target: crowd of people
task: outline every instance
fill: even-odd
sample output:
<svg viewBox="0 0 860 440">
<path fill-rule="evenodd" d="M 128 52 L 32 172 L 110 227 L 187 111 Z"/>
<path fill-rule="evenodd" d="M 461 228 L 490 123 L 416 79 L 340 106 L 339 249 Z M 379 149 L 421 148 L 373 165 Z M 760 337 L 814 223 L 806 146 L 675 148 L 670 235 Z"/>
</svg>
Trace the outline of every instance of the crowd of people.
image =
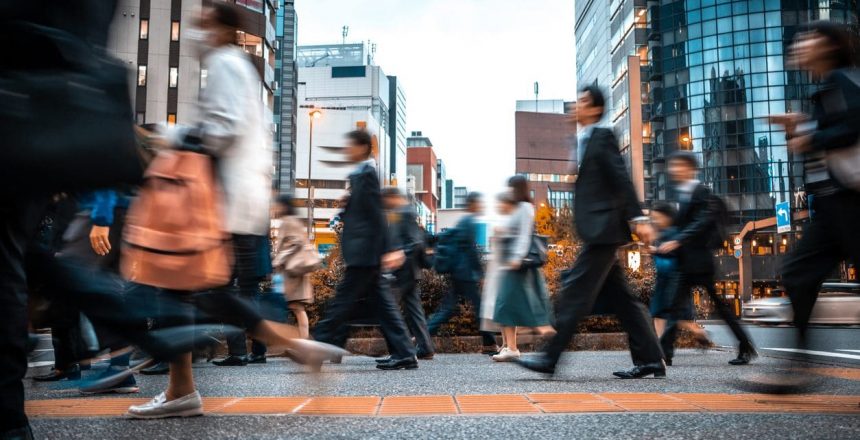
<svg viewBox="0 0 860 440">
<path fill-rule="evenodd" d="M 314 371 L 327 362 L 341 362 L 357 308 L 367 309 L 384 336 L 389 356 L 375 361 L 379 370 L 415 369 L 435 355 L 433 336 L 458 312 L 463 299 L 474 309 L 485 353 L 495 362 L 514 362 L 529 370 L 552 375 L 582 321 L 599 303 L 606 304 L 628 334 L 633 366 L 612 373 L 622 379 L 666 376 L 680 329 L 689 331 L 703 347 L 711 344 L 707 333 L 694 322 L 693 289 L 703 289 L 739 343 L 732 365 L 748 365 L 758 354 L 730 307 L 714 290 L 714 246 L 724 240 L 724 203 L 696 178 L 700 165 L 694 152 L 678 151 L 669 156 L 667 166 L 675 190 L 672 198 L 642 209 L 612 130 L 601 126 L 607 99 L 596 84 L 582 88 L 571 116 L 577 179 L 573 206 L 576 236 L 584 243 L 552 304 L 542 269 L 548 249 L 535 230 L 535 210 L 527 179 L 515 175 L 495 201 L 503 220 L 493 231 L 486 265 L 477 232 L 485 202 L 479 193 L 468 194 L 466 215 L 431 246 L 418 224 L 409 199 L 400 189 L 381 187 L 370 134 L 362 129 L 346 133 L 344 153 L 353 166 L 341 217 L 340 252 L 345 270 L 319 321 L 311 328 L 307 308 L 315 299 L 309 275 L 322 264 L 289 197 L 271 198 L 271 151 L 252 64 L 235 42 L 240 15 L 228 4 L 216 3 L 202 11 L 194 36 L 209 77 L 198 102 L 198 120 L 184 127 L 137 127 L 135 146 L 153 157 L 141 181 L 39 192 L 3 191 L 0 216 L 0 438 L 32 438 L 24 408 L 23 379 L 27 370 L 29 298 L 46 298 L 55 355 L 55 368 L 35 381 L 80 380 L 96 354 L 109 357 L 111 367 L 79 383 L 82 393 L 138 393 L 135 373 L 168 374 L 167 388 L 148 402 L 128 408 L 130 417 L 145 419 L 202 415 L 204 409 L 191 366 L 195 357 L 221 343 L 212 336 L 224 331 L 228 354 L 212 363 L 224 367 L 266 362 L 267 352 L 282 354 Z M 801 338 L 824 276 L 843 258 L 860 262 L 855 226 L 860 220 L 860 190 L 855 173 L 840 173 L 830 156 L 854 148 L 860 135 L 860 85 L 847 30 L 831 23 L 813 23 L 792 44 L 793 61 L 822 81 L 811 115 L 774 115 L 770 121 L 786 128 L 790 150 L 807 158 L 807 190 L 815 194 L 814 217 L 782 271 Z M 631 293 L 617 253 L 633 236 L 651 249 L 658 272 L 650 310 Z M 427 267 L 449 276 L 451 288 L 429 320 L 422 305 L 419 280 Z M 525 327 L 546 341 L 540 353 L 522 356 L 517 337 Z M 102 34 L 80 36 L 94 46 L 103 45 L 108 21 L 96 14 L 86 32 L 101 28 Z M 20 8 L 16 18 L 40 22 L 41 12 Z M 262 302 L 268 279 L 282 301 Z M 798 382 L 788 377 L 771 390 L 797 389 Z M 274 241 L 270 240 L 272 212 L 279 221 Z M 297 325 L 287 325 L 278 312 L 293 314 Z"/>
</svg>

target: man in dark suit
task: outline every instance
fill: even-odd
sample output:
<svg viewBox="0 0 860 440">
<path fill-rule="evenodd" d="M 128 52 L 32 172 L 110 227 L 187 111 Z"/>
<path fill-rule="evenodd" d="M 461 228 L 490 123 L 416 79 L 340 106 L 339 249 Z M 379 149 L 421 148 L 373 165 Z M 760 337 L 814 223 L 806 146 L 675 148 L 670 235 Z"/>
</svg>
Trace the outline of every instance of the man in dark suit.
<svg viewBox="0 0 860 440">
<path fill-rule="evenodd" d="M 677 288 L 673 305 L 673 322 L 680 320 L 680 316 L 674 316 L 689 303 L 692 289 L 697 286 L 704 288 L 720 316 L 727 324 L 739 342 L 738 356 L 728 363 L 735 365 L 746 365 L 757 355 L 748 336 L 739 323 L 731 307 L 716 293 L 714 275 L 715 271 L 713 249 L 721 243 L 718 218 L 721 214 L 719 202 L 707 187 L 695 179 L 698 169 L 698 161 L 694 153 L 687 151 L 676 151 L 670 155 L 668 163 L 668 173 L 675 186 L 678 209 L 674 224 L 679 232 L 674 239 L 662 244 L 658 249 L 658 253 L 667 253 L 676 252 L 678 256 L 678 269 Z M 673 324 L 668 327 L 661 338 L 661 344 L 669 362 L 671 361 L 672 348 L 678 334 L 678 326 Z"/>
<path fill-rule="evenodd" d="M 467 210 L 468 214 L 460 219 L 455 227 L 455 240 L 458 257 L 451 272 L 451 288 L 443 298 L 439 308 L 432 316 L 429 325 L 430 334 L 435 335 L 441 326 L 446 323 L 457 314 L 460 308 L 460 300 L 464 299 L 470 303 L 476 317 L 480 315 L 481 307 L 481 294 L 479 288 L 479 284 L 483 276 L 483 268 L 477 244 L 477 226 L 476 218 L 483 210 L 480 192 L 472 192 L 467 195 Z M 482 354 L 496 354 L 498 350 L 494 335 L 490 332 L 481 331 L 481 335 L 483 343 Z"/>
<path fill-rule="evenodd" d="M 341 241 L 341 252 L 346 268 L 343 277 L 336 290 L 335 297 L 327 306 L 324 316 L 315 327 L 313 333 L 315 340 L 343 347 L 348 339 L 348 321 L 356 304 L 365 299 L 376 311 L 382 331 L 388 344 L 391 360 L 376 366 L 381 369 L 413 369 L 418 367 L 415 350 L 411 343 L 404 320 L 387 283 L 382 281 L 381 270 L 392 271 L 404 264 L 406 256 L 402 249 L 394 249 L 390 246 L 386 219 L 382 207 L 379 179 L 372 153 L 372 139 L 366 131 L 357 130 L 347 134 L 346 154 L 349 160 L 359 165 L 349 177 L 350 185 L 350 195 L 342 216 L 344 226 Z"/>
<path fill-rule="evenodd" d="M 383 203 L 387 211 L 390 236 L 393 247 L 404 250 L 406 259 L 405 263 L 393 273 L 396 281 L 396 287 L 406 324 L 415 339 L 418 359 L 428 360 L 433 358 L 435 350 L 433 342 L 428 330 L 426 318 L 421 300 L 421 293 L 417 285 L 422 276 L 421 263 L 425 257 L 424 234 L 417 221 L 417 214 L 405 194 L 395 187 L 383 188 Z"/>
<path fill-rule="evenodd" d="M 595 84 L 581 89 L 573 116 L 579 125 L 577 153 L 578 174 L 574 197 L 574 210 L 577 232 L 584 245 L 571 270 L 565 274 L 559 303 L 557 333 L 540 355 L 519 360 L 519 364 L 534 371 L 552 374 L 561 355 L 569 345 L 582 318 L 590 313 L 598 297 L 611 304 L 629 337 L 631 353 L 636 365 L 631 370 L 614 372 L 616 376 L 625 379 L 641 378 L 646 376 L 665 377 L 665 369 L 662 352 L 645 306 L 629 291 L 623 270 L 617 259 L 618 248 L 631 240 L 631 230 L 628 222 L 636 222 L 636 233 L 644 242 L 649 242 L 653 232 L 640 207 L 636 193 L 618 148 L 617 142 L 611 130 L 596 126 L 604 114 L 604 94 Z"/>
</svg>

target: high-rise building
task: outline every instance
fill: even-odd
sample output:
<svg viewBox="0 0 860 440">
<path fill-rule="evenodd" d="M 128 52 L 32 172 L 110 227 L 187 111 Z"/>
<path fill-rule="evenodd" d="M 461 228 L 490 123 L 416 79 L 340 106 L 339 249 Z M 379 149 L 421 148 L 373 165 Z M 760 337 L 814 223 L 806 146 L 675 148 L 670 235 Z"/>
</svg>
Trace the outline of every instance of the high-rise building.
<svg viewBox="0 0 860 440">
<path fill-rule="evenodd" d="M 595 83 L 607 89 L 611 85 L 612 73 L 609 54 L 610 50 L 610 18 L 607 0 L 578 0 L 574 2 L 575 16 L 576 72 L 577 83 L 580 87 L 589 84 Z M 606 107 L 607 113 L 611 113 L 611 107 Z M 611 105 L 611 101 L 606 104 Z"/>
<path fill-rule="evenodd" d="M 802 158 L 787 152 L 785 133 L 765 120 L 766 115 L 809 110 L 808 98 L 816 87 L 807 74 L 786 68 L 784 51 L 802 25 L 814 20 L 824 19 L 857 25 L 857 2 L 803 2 L 771 0 L 723 1 L 713 0 L 654 1 L 648 2 L 651 120 L 653 132 L 652 198 L 661 199 L 671 196 L 664 159 L 675 150 L 689 150 L 698 154 L 703 168 L 699 178 L 726 202 L 734 234 L 740 232 L 747 223 L 774 217 L 774 203 L 789 202 L 794 212 L 805 208 Z M 790 250 L 795 240 L 794 233 L 779 233 L 772 227 L 760 228 L 753 223 L 744 236 L 734 235 L 719 252 L 718 289 L 727 295 L 747 298 L 767 294 L 777 286 L 777 267 L 782 256 Z M 740 266 L 731 254 L 736 252 L 742 259 Z"/>
<path fill-rule="evenodd" d="M 462 186 L 457 186 L 453 188 L 453 201 L 454 199 L 453 209 L 464 209 L 468 207 L 467 201 L 467 197 L 469 193 L 468 187 Z"/>
<path fill-rule="evenodd" d="M 374 151 L 381 184 L 406 187 L 405 157 L 395 158 L 390 156 L 401 155 L 400 149 L 390 150 L 390 79 L 374 62 L 363 44 L 334 44 L 330 45 L 300 46 L 297 50 L 298 78 L 298 95 L 296 166 L 296 198 L 300 204 L 308 204 L 309 187 L 313 188 L 313 212 L 315 237 L 318 245 L 323 246 L 333 243 L 335 234 L 328 227 L 330 219 L 340 211 L 340 201 L 347 193 L 348 175 L 354 166 L 348 163 L 342 152 L 345 141 L 344 134 L 355 129 L 366 129 L 374 139 Z M 402 168 L 393 169 L 392 164 L 405 164 Z M 306 216 L 308 211 L 301 209 L 299 215 Z"/>
<path fill-rule="evenodd" d="M 439 189 L 437 183 L 438 176 L 437 172 L 438 160 L 431 141 L 419 131 L 413 131 L 407 141 L 407 173 L 413 185 L 411 190 L 416 200 L 420 200 L 429 210 L 431 214 L 429 221 L 426 226 L 428 231 L 434 232 L 435 215 L 439 205 Z"/>
<path fill-rule="evenodd" d="M 454 209 L 454 189 L 455 187 L 453 179 L 447 179 L 444 183 L 444 188 L 443 192 L 445 193 L 444 200 L 443 209 Z"/>
<path fill-rule="evenodd" d="M 438 200 L 437 205 L 437 209 L 444 209 L 447 204 L 447 195 L 445 189 L 445 185 L 447 181 L 447 171 L 443 161 L 440 157 L 437 161 L 437 173 L 436 180 Z"/>
<path fill-rule="evenodd" d="M 395 76 L 388 76 L 389 84 L 389 96 L 390 100 L 389 113 L 389 142 L 390 172 L 397 175 L 398 170 L 403 170 L 406 165 L 406 140 L 407 136 L 406 125 L 406 98 L 400 80 Z"/>
<path fill-rule="evenodd" d="M 111 28 L 109 48 L 114 55 L 127 63 L 134 76 L 132 95 L 136 122 L 140 124 L 165 122 L 169 124 L 194 122 L 199 92 L 206 84 L 206 70 L 202 69 L 196 48 L 185 41 L 185 33 L 192 28 L 203 5 L 207 3 L 201 0 L 120 0 Z M 275 81 L 275 32 L 276 16 L 274 4 L 268 0 L 236 0 L 241 17 L 241 25 L 237 35 L 237 44 L 244 49 L 260 75 L 260 99 L 265 103 L 270 116 L 274 105 L 273 85 Z"/>
<path fill-rule="evenodd" d="M 291 194 L 295 189 L 296 147 L 297 91 L 296 37 L 297 33 L 297 19 L 294 0 L 277 0 L 276 21 L 276 41 L 275 76 L 276 85 L 274 89 L 274 119 L 275 127 L 274 148 L 276 169 L 274 183 L 279 194 Z"/>
<path fill-rule="evenodd" d="M 566 103 L 561 100 L 540 101 L 517 101 L 517 110 L 515 116 L 515 137 L 516 173 L 524 176 L 528 179 L 532 197 L 538 206 L 547 205 L 557 209 L 572 207 L 575 176 L 573 172 L 575 163 L 570 159 L 575 143 L 575 134 L 565 112 Z M 529 110 L 521 111 L 520 109 L 537 109 L 557 110 L 551 113 Z"/>
</svg>

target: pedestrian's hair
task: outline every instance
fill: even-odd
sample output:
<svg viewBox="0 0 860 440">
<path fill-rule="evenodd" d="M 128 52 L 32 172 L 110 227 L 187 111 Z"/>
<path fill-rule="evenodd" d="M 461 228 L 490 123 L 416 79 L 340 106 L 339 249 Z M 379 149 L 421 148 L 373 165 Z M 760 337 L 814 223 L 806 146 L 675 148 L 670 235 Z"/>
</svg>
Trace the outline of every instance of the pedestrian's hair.
<svg viewBox="0 0 860 440">
<path fill-rule="evenodd" d="M 604 113 L 605 109 L 605 96 L 603 92 L 599 86 L 595 82 L 594 84 L 590 84 L 580 88 L 580 93 L 587 93 L 591 99 L 591 106 L 601 108 L 601 112 L 600 116 L 602 117 Z"/>
<path fill-rule="evenodd" d="M 466 201 L 467 205 L 470 205 L 474 203 L 479 202 L 482 198 L 482 194 L 478 192 L 470 192 L 466 197 Z"/>
<path fill-rule="evenodd" d="M 829 21 L 820 20 L 809 23 L 805 26 L 803 31 L 817 34 L 825 38 L 835 48 L 832 56 L 837 68 L 846 68 L 858 66 L 858 52 L 860 52 L 860 44 L 857 37 L 846 25 Z"/>
<path fill-rule="evenodd" d="M 241 26 L 241 16 L 236 6 L 225 2 L 213 2 L 211 6 L 214 12 L 214 17 L 217 23 L 225 27 L 235 30 L 239 30 Z"/>
<path fill-rule="evenodd" d="M 508 181 L 508 186 L 511 190 L 513 199 L 516 203 L 525 202 L 532 203 L 532 199 L 530 195 L 528 182 L 524 176 L 520 175 L 514 175 Z"/>
<path fill-rule="evenodd" d="M 278 196 L 276 200 L 277 204 L 284 208 L 284 215 L 289 216 L 294 216 L 295 212 L 294 199 L 292 195 L 287 194 L 283 194 Z"/>
<path fill-rule="evenodd" d="M 699 162 L 696 154 L 690 151 L 682 150 L 677 150 L 668 155 L 668 161 L 681 161 L 685 163 L 691 167 L 697 169 L 699 168 Z"/>
<path fill-rule="evenodd" d="M 367 157 L 371 156 L 373 147 L 371 135 L 365 130 L 355 130 L 350 132 L 346 134 L 347 139 L 360 146 L 366 147 L 366 155 Z"/>
<path fill-rule="evenodd" d="M 674 218 L 677 212 L 676 208 L 670 203 L 661 201 L 655 203 L 651 208 L 651 212 L 657 212 L 667 216 L 671 219 L 675 219 Z"/>
</svg>

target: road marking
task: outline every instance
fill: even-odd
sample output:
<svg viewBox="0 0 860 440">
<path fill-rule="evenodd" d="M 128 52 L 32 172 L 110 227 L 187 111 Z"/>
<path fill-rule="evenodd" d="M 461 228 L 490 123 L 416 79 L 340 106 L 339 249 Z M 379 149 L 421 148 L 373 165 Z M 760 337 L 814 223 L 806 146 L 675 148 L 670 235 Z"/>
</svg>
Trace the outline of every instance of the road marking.
<svg viewBox="0 0 860 440">
<path fill-rule="evenodd" d="M 860 353 L 860 350 L 846 349 L 837 349 L 837 351 L 846 352 L 856 353 Z"/>
<path fill-rule="evenodd" d="M 800 349 L 788 348 L 762 348 L 766 350 L 795 353 L 829 357 L 843 358 L 847 359 L 860 360 L 860 355 L 853 355 L 841 353 L 822 351 Z"/>
</svg>

